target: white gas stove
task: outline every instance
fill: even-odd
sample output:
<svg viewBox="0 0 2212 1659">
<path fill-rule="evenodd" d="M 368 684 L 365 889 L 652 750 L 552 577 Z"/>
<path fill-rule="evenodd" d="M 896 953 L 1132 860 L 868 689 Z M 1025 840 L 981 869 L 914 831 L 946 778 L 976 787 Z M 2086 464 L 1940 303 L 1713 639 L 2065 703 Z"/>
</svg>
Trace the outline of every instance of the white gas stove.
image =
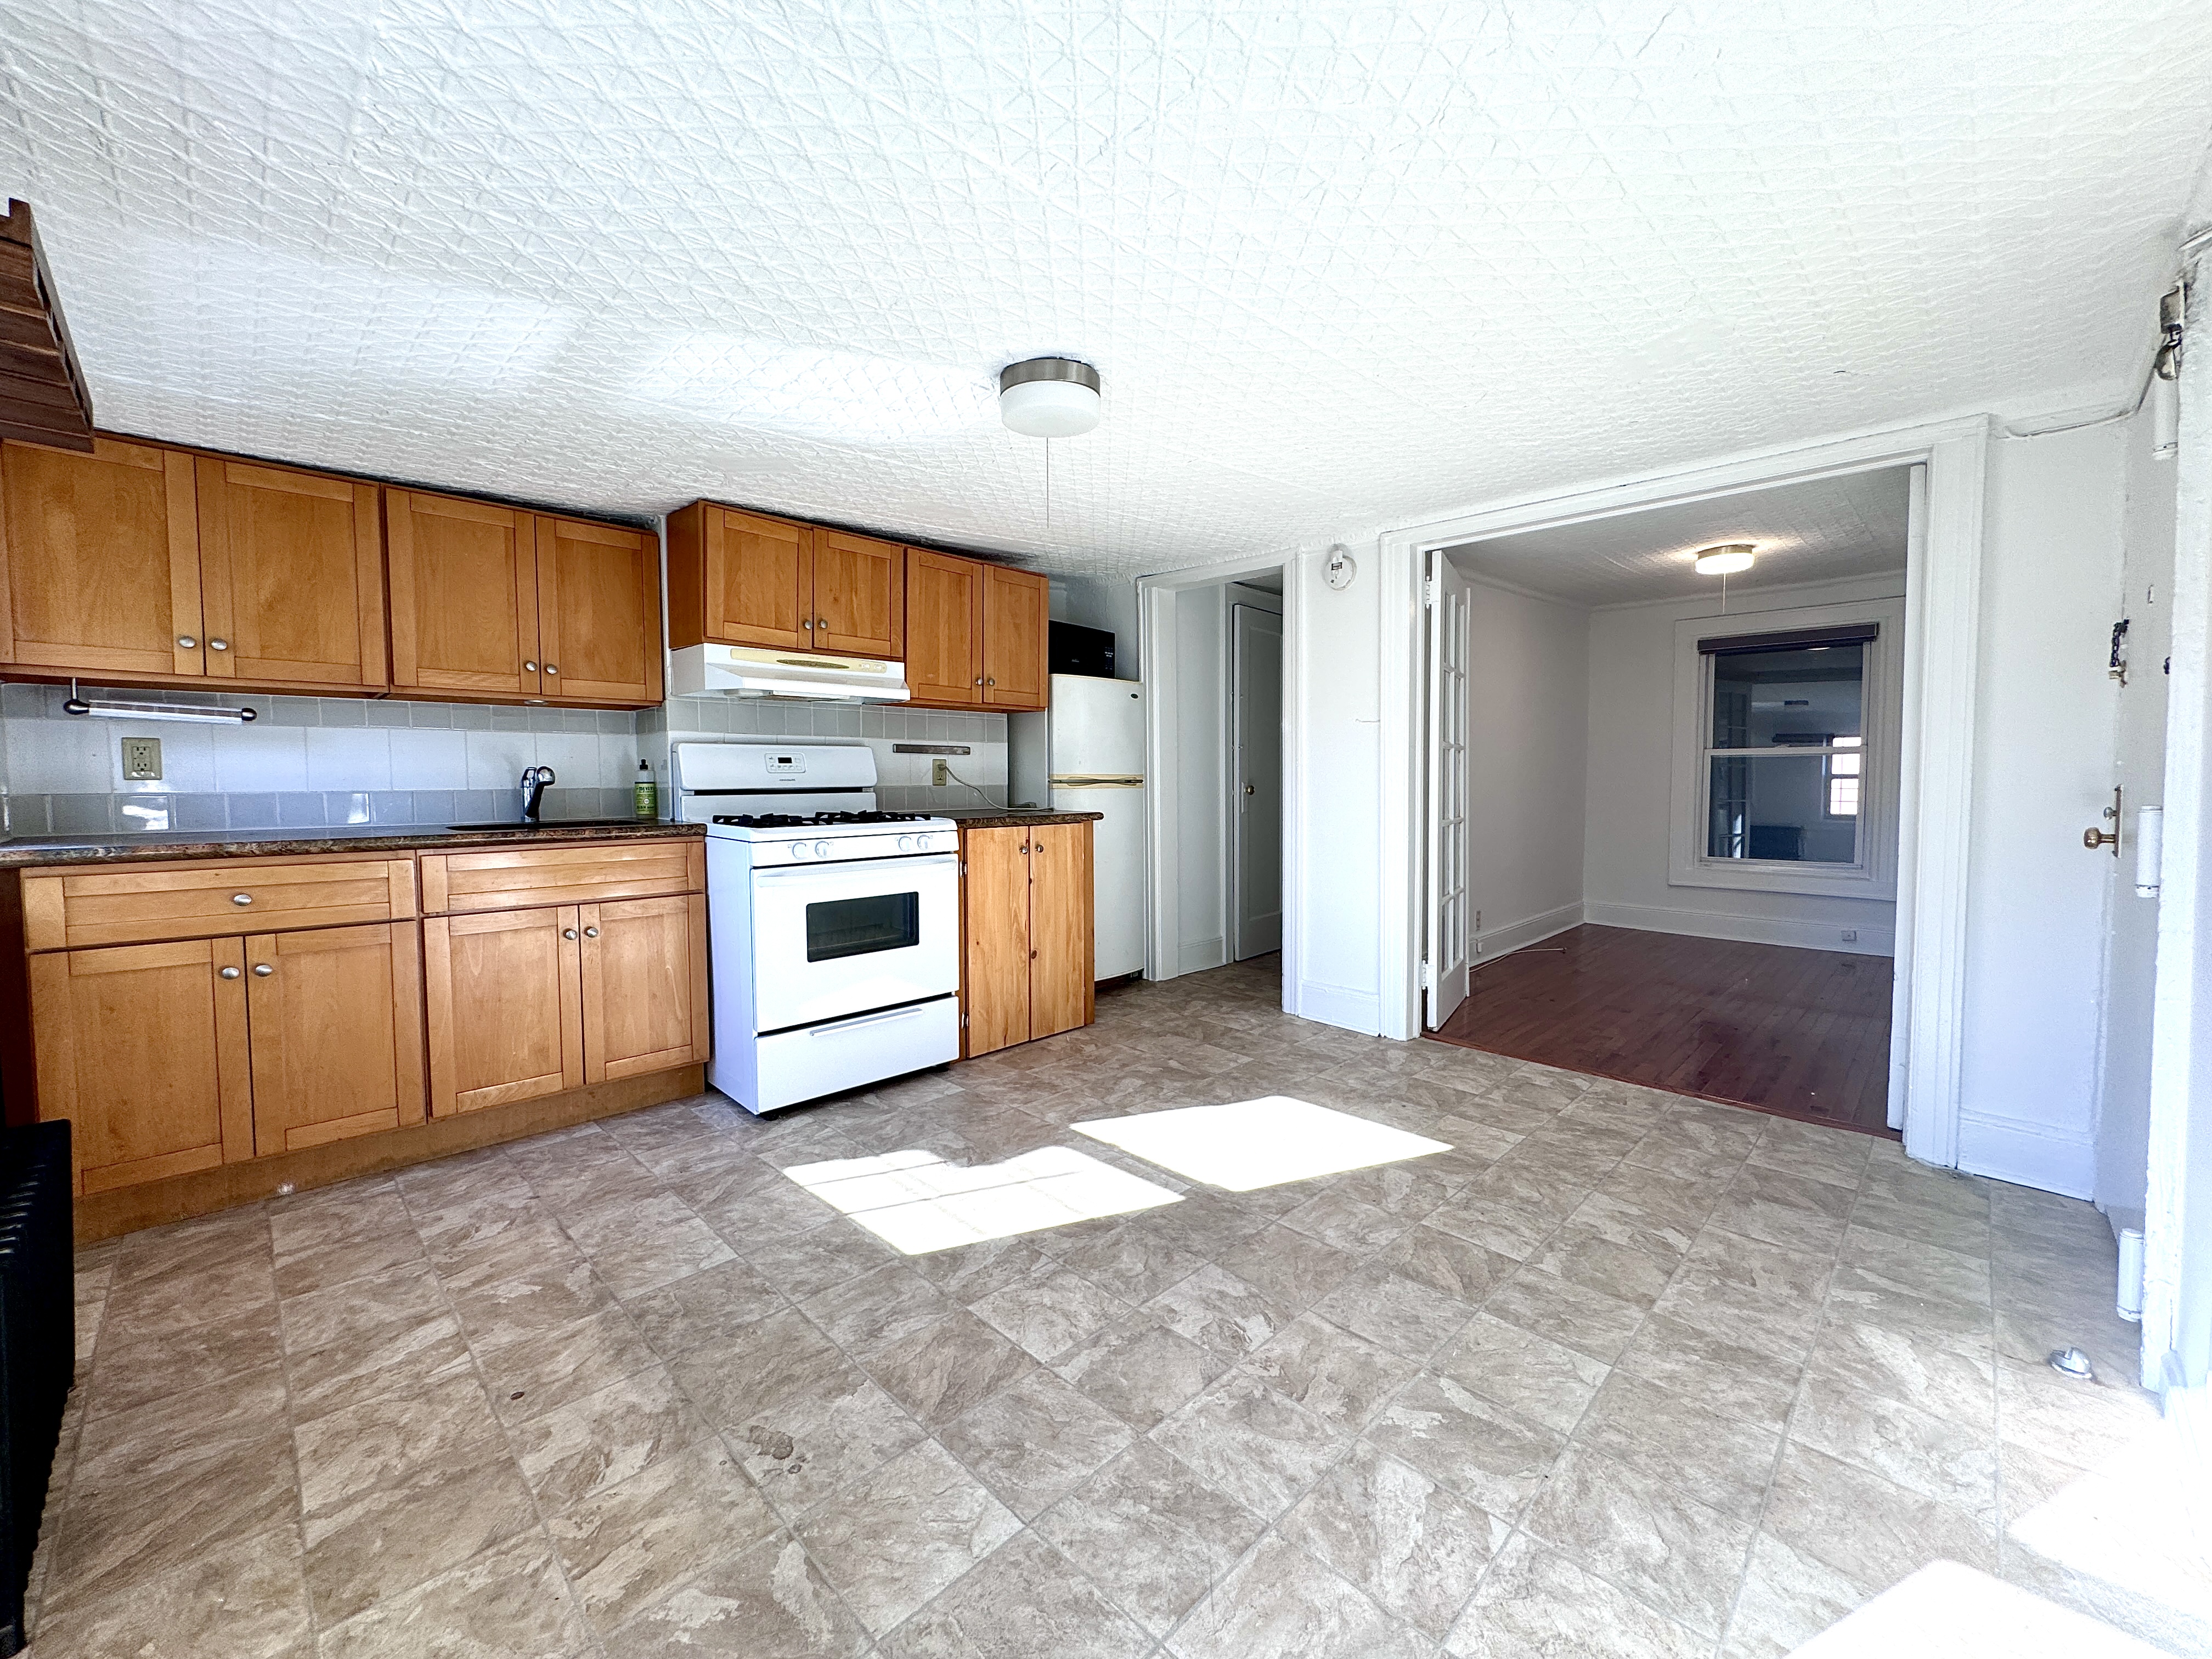
<svg viewBox="0 0 2212 1659">
<path fill-rule="evenodd" d="M 957 828 L 951 819 L 877 810 L 874 753 L 863 744 L 794 744 L 754 741 L 675 744 L 672 768 L 679 817 L 705 823 L 716 1046 L 708 1080 L 757 1114 L 950 1061 L 959 1056 L 959 877 Z"/>
</svg>

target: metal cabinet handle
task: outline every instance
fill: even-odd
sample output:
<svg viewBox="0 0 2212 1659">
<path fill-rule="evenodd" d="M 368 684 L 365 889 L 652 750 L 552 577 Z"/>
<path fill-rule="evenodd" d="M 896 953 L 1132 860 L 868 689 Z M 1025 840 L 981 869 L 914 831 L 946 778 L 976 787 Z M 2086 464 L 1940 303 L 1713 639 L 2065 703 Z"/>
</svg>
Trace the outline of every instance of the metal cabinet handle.
<svg viewBox="0 0 2212 1659">
<path fill-rule="evenodd" d="M 272 965 L 264 963 L 254 964 L 252 969 L 255 975 L 264 978 L 272 975 L 275 970 Z"/>
<path fill-rule="evenodd" d="M 227 651 L 228 647 L 227 641 L 220 638 L 210 638 L 208 642 L 209 647 L 212 650 L 219 652 Z"/>
<path fill-rule="evenodd" d="M 828 631 L 830 627 L 829 620 L 825 617 L 817 617 L 817 629 L 822 631 Z"/>
<path fill-rule="evenodd" d="M 995 678 L 988 679 L 983 683 L 988 686 L 995 687 Z"/>
<path fill-rule="evenodd" d="M 585 938 L 594 939 L 599 937 L 599 930 L 594 927 L 587 927 L 583 930 Z"/>
<path fill-rule="evenodd" d="M 981 677 L 977 677 L 973 684 L 979 686 L 983 685 L 984 682 Z"/>
<path fill-rule="evenodd" d="M 577 930 L 574 928 L 568 928 L 563 930 L 563 937 L 568 939 L 574 940 L 579 937 Z"/>
<path fill-rule="evenodd" d="M 234 966 L 226 966 L 219 969 L 219 978 L 228 981 L 234 981 L 241 977 L 241 969 Z"/>
<path fill-rule="evenodd" d="M 549 662 L 544 666 L 544 672 L 549 676 L 559 674 L 558 665 Z"/>
<path fill-rule="evenodd" d="M 811 618 L 802 618 L 802 628 L 811 630 L 814 625 Z"/>
<path fill-rule="evenodd" d="M 185 649 L 197 648 L 198 641 L 194 636 L 185 635 L 178 636 L 177 644 L 179 647 Z"/>
<path fill-rule="evenodd" d="M 524 672 L 538 672 L 539 664 L 534 660 L 526 660 L 523 665 Z"/>
<path fill-rule="evenodd" d="M 241 907 L 248 906 L 253 902 L 252 894 L 241 892 L 233 895 L 231 902 L 235 905 Z"/>
</svg>

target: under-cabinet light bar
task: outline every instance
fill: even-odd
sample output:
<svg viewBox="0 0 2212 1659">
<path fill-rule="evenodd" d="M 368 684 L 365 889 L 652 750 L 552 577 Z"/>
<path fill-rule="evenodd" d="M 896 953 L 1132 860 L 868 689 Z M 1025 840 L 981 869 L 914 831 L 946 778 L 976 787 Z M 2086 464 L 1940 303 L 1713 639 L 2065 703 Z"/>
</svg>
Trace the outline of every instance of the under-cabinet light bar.
<svg viewBox="0 0 2212 1659">
<path fill-rule="evenodd" d="M 258 711 L 250 706 L 234 708 L 152 702 L 140 703 L 71 697 L 62 705 L 68 714 L 111 719 L 196 723 L 249 723 L 258 719 Z"/>
</svg>

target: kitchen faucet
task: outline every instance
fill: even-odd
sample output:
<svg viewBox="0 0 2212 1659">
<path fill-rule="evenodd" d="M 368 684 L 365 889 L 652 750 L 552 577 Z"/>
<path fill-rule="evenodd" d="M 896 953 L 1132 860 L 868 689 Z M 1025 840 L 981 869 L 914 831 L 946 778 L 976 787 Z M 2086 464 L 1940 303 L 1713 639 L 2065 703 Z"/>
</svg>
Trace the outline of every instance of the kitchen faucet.
<svg viewBox="0 0 2212 1659">
<path fill-rule="evenodd" d="M 544 789 L 556 781 L 556 774 L 549 765 L 525 768 L 520 781 L 522 795 L 522 818 L 525 823 L 534 823 L 538 822 Z"/>
</svg>

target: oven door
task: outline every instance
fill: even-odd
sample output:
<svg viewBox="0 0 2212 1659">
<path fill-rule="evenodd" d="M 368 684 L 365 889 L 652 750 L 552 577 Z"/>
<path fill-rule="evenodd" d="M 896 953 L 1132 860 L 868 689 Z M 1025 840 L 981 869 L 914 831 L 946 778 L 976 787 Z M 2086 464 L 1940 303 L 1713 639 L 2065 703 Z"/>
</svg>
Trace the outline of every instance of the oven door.
<svg viewBox="0 0 2212 1659">
<path fill-rule="evenodd" d="M 756 1029 L 765 1032 L 811 1024 L 958 990 L 958 858 L 945 854 L 755 872 L 752 880 Z"/>
</svg>

